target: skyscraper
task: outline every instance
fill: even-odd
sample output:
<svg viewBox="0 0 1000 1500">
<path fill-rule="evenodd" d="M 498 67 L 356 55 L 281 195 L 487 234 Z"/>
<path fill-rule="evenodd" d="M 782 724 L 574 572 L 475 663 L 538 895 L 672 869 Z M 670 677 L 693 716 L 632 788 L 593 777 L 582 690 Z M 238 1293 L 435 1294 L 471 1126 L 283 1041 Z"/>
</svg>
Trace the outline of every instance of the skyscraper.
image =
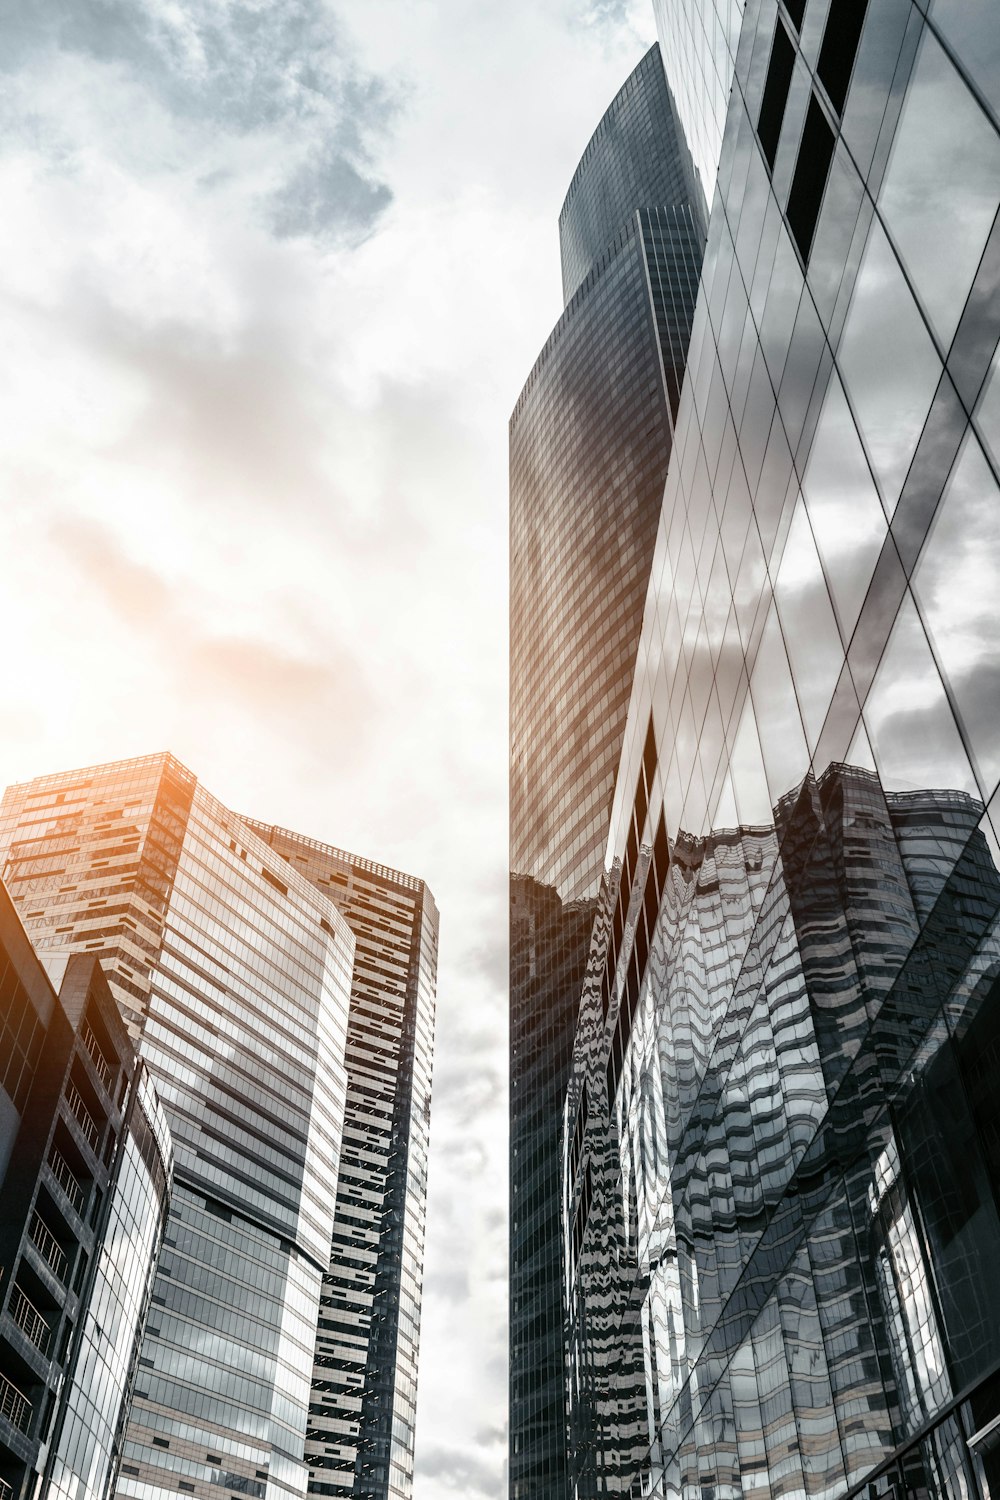
<svg viewBox="0 0 1000 1500">
<path fill-rule="evenodd" d="M 365 1500 L 407 1500 L 412 1492 L 439 914 L 424 881 L 294 833 L 248 820 L 248 825 L 333 903 L 350 925 L 356 944 L 346 1050 L 347 1092 L 330 1265 L 323 1282 L 306 1445 L 310 1494 Z"/>
<path fill-rule="evenodd" d="M 7 1500 L 26 1500 L 39 1491 L 68 1500 L 103 1500 L 115 1472 L 168 1205 L 172 1166 L 168 1127 L 143 1063 L 138 1060 L 98 961 L 79 954 L 71 960 L 57 998 L 29 944 L 6 890 L 0 885 L 0 1295 L 0 1494 Z"/>
<path fill-rule="evenodd" d="M 561 1242 L 559 1123 L 631 680 L 703 248 L 704 206 L 655 47 L 640 62 L 600 121 L 573 177 L 559 221 L 565 309 L 529 376 L 510 420 L 511 578 L 511 957 L 510 1491 L 515 1500 L 559 1495 L 566 1474 Z"/>
<path fill-rule="evenodd" d="M 305 1446 L 311 1372 L 322 1278 L 328 1269 L 345 1091 L 344 1054 L 355 938 L 330 901 L 204 789 L 174 757 L 165 754 L 37 779 L 8 789 L 0 809 L 0 854 L 6 879 L 30 937 L 52 975 L 58 978 L 75 952 L 100 953 L 111 985 L 160 1093 L 175 1144 L 175 1187 L 124 1445 L 117 1494 L 144 1497 L 152 1491 L 217 1497 L 220 1488 L 242 1495 L 306 1494 Z"/>
<path fill-rule="evenodd" d="M 998 630 L 1000 475 L 1000 72 L 994 15 L 962 0 L 922 7 L 907 0 L 659 5 L 660 41 L 702 178 L 715 200 L 646 603 L 562 1127 L 564 1232 L 573 1495 L 675 1495 L 986 1496 L 1000 1488 L 1000 1153 L 1000 850 Z"/>
</svg>

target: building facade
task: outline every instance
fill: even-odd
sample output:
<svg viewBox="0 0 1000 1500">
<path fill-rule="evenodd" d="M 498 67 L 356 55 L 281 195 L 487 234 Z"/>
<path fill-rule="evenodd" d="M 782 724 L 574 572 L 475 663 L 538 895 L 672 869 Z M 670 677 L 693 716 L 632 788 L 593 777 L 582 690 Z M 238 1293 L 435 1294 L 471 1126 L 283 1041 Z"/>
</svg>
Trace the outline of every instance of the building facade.
<svg viewBox="0 0 1000 1500">
<path fill-rule="evenodd" d="M 749 0 L 745 7 L 705 2 L 658 13 L 667 69 L 713 201 L 703 274 L 656 542 L 563 1121 L 563 1220 L 573 1495 L 880 1496 L 983 1497 L 1000 1485 L 1000 1119 L 999 630 L 1000 480 L 1000 59 L 994 15 L 962 0 L 941 3 Z"/>
<path fill-rule="evenodd" d="M 323 1280 L 306 1443 L 310 1494 L 365 1500 L 408 1500 L 412 1493 L 437 967 L 438 912 L 424 881 L 279 828 L 247 820 L 250 827 L 337 907 L 355 935 L 356 945 L 346 1045 L 346 1103 L 329 1268 Z"/>
<path fill-rule="evenodd" d="M 6 891 L 0 885 L 0 1195 L 0 1494 L 7 1500 L 25 1500 L 39 1493 L 81 1500 L 105 1500 L 114 1482 L 169 1199 L 173 1159 L 168 1128 L 144 1064 L 138 1060 L 98 961 L 80 954 L 70 961 L 57 998 L 29 942 Z"/>
<path fill-rule="evenodd" d="M 52 975 L 66 971 L 74 953 L 100 954 L 113 991 L 158 1089 L 175 1147 L 175 1188 L 140 1358 L 116 1493 L 145 1499 L 170 1493 L 217 1497 L 220 1488 L 251 1497 L 306 1495 L 308 1475 L 305 1453 L 311 1371 L 322 1279 L 328 1268 L 346 1084 L 343 1063 L 354 949 L 354 937 L 332 903 L 202 787 L 173 756 L 160 755 L 46 777 L 7 789 L 0 811 L 0 859 L 28 934 Z"/>
<path fill-rule="evenodd" d="M 560 1494 L 566 1476 L 559 1128 L 591 924 L 600 887 L 608 820 L 704 242 L 704 205 L 655 46 L 630 76 L 598 125 L 570 185 L 559 223 L 566 305 L 520 395 L 510 422 L 511 584 L 510 1393 L 510 1494 L 516 1500 Z"/>
</svg>

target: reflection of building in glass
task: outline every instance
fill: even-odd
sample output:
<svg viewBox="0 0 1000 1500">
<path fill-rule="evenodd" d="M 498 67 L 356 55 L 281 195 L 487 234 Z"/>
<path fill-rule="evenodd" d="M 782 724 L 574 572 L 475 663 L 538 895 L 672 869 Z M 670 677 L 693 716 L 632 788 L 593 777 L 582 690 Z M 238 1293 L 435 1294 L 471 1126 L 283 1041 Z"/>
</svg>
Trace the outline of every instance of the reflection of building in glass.
<svg viewBox="0 0 1000 1500">
<path fill-rule="evenodd" d="M 167 1209 L 171 1174 L 171 1145 L 166 1123 L 143 1063 L 139 1063 L 97 959 L 80 955 L 70 961 L 57 999 L 25 935 L 6 890 L 0 885 L 0 1238 L 0 1495 L 9 1500 L 33 1495 L 41 1483 L 45 1494 L 82 1500 L 104 1500 L 115 1471 Z"/>
<path fill-rule="evenodd" d="M 329 1271 L 323 1282 L 306 1446 L 310 1494 L 366 1500 L 400 1500 L 411 1495 L 420 1323 L 436 977 L 438 916 L 432 895 L 422 881 L 284 830 L 248 820 L 249 826 L 335 904 L 355 934 L 356 948 L 345 1058 L 347 1093 Z"/>
<path fill-rule="evenodd" d="M 648 591 L 564 1117 L 562 1161 L 574 1495 L 881 1496 L 984 1497 L 1000 1488 L 1000 877 L 996 869 L 1000 727 L 999 529 L 1000 83 L 994 16 L 957 0 L 922 11 L 909 3 L 659 4 L 662 54 L 705 183 L 716 185 L 703 272 Z"/>
<path fill-rule="evenodd" d="M 559 219 L 566 307 L 521 392 L 510 423 L 511 555 L 511 978 L 510 1486 L 516 1500 L 555 1495 L 565 1481 L 565 1434 L 559 1198 L 558 1122 L 608 824 L 608 818 L 703 246 L 704 207 L 664 79 L 657 47 L 652 49 L 625 83 L 584 152 Z"/>
<path fill-rule="evenodd" d="M 51 973 L 59 973 L 75 951 L 100 952 L 112 990 L 141 1048 L 164 1105 L 174 1144 L 176 1177 L 166 1238 L 153 1291 L 117 1486 L 120 1495 L 233 1493 L 261 1497 L 271 1491 L 305 1495 L 308 1473 L 304 1458 L 311 1371 L 322 1276 L 328 1269 L 345 1086 L 343 1060 L 355 939 L 331 902 L 217 801 L 170 755 L 161 755 L 37 779 L 8 789 L 0 811 L 0 838 L 6 878 L 29 935 Z"/>
</svg>

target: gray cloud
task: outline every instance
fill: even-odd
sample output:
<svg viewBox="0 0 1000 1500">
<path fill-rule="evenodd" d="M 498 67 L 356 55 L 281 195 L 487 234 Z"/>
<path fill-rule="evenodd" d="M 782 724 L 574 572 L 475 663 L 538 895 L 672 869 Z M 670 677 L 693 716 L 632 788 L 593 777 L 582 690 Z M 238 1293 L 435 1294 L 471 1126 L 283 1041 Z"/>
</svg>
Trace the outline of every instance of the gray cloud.
<svg viewBox="0 0 1000 1500">
<path fill-rule="evenodd" d="M 12 73 L 57 54 L 77 55 L 138 87 L 176 120 L 245 137 L 267 132 L 284 138 L 288 166 L 287 181 L 266 197 L 263 209 L 277 233 L 287 234 L 338 232 L 352 237 L 369 232 L 392 197 L 389 187 L 377 178 L 372 148 L 397 115 L 401 96 L 384 81 L 358 69 L 332 8 L 321 0 L 277 0 L 251 6 L 236 0 L 221 5 L 208 0 L 184 0 L 176 6 L 137 5 L 127 0 L 83 0 L 68 7 L 59 0 L 35 0 L 17 9 L 5 32 L 4 71 Z"/>
<path fill-rule="evenodd" d="M 440 1445 L 420 1452 L 420 1470 L 422 1474 L 440 1480 L 446 1488 L 471 1497 L 477 1496 L 488 1497 L 501 1496 L 505 1490 L 505 1476 L 502 1469 L 495 1461 L 477 1458 L 464 1449 Z"/>
</svg>

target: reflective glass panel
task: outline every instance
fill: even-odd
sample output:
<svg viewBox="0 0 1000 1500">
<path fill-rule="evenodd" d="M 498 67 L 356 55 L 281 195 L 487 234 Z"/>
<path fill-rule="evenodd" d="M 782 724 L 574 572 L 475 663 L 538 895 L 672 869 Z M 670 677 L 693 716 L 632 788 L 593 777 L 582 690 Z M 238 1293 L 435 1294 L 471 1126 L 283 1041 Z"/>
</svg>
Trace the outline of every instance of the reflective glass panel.
<svg viewBox="0 0 1000 1500">
<path fill-rule="evenodd" d="M 801 781 L 808 764 L 808 755 L 796 696 L 776 612 L 772 604 L 764 630 L 751 679 L 751 686 L 768 783 L 773 803 Z"/>
<path fill-rule="evenodd" d="M 1000 352 L 994 359 L 976 410 L 976 420 L 979 431 L 995 464 L 1000 466 Z"/>
<path fill-rule="evenodd" d="M 929 14 L 996 111 L 1000 111 L 1000 28 L 994 6 L 982 3 L 970 3 L 966 0 L 933 0 Z"/>
<path fill-rule="evenodd" d="M 776 585 L 776 595 L 784 639 L 791 665 L 802 715 L 811 749 L 815 748 L 844 659 L 843 649 L 824 577 L 804 506 L 800 503 L 796 509 L 784 550 Z"/>
<path fill-rule="evenodd" d="M 1000 139 L 929 29 L 925 28 L 920 55 L 910 84 L 878 203 L 944 348 L 951 342 L 1000 200 Z M 997 16 L 992 14 L 992 28 L 997 31 Z"/>
<path fill-rule="evenodd" d="M 987 799 L 1000 779 L 1000 661 L 997 650 L 997 613 L 1000 600 L 1000 492 L 979 445 L 970 432 L 953 471 L 912 582 L 935 651 L 961 713 L 979 771 L 984 795 Z"/>
<path fill-rule="evenodd" d="M 902 605 L 865 706 L 864 715 L 883 786 L 888 791 L 934 789 L 976 791 L 976 784 L 911 595 L 907 595 Z"/>
<path fill-rule="evenodd" d="M 838 361 L 872 459 L 891 518 L 941 373 L 940 361 L 883 230 L 876 221 L 872 227 L 838 354 Z"/>
<path fill-rule="evenodd" d="M 804 495 L 815 539 L 829 583 L 845 640 L 851 637 L 887 531 L 886 519 L 840 381 L 833 374 L 813 442 L 803 482 Z"/>
</svg>

